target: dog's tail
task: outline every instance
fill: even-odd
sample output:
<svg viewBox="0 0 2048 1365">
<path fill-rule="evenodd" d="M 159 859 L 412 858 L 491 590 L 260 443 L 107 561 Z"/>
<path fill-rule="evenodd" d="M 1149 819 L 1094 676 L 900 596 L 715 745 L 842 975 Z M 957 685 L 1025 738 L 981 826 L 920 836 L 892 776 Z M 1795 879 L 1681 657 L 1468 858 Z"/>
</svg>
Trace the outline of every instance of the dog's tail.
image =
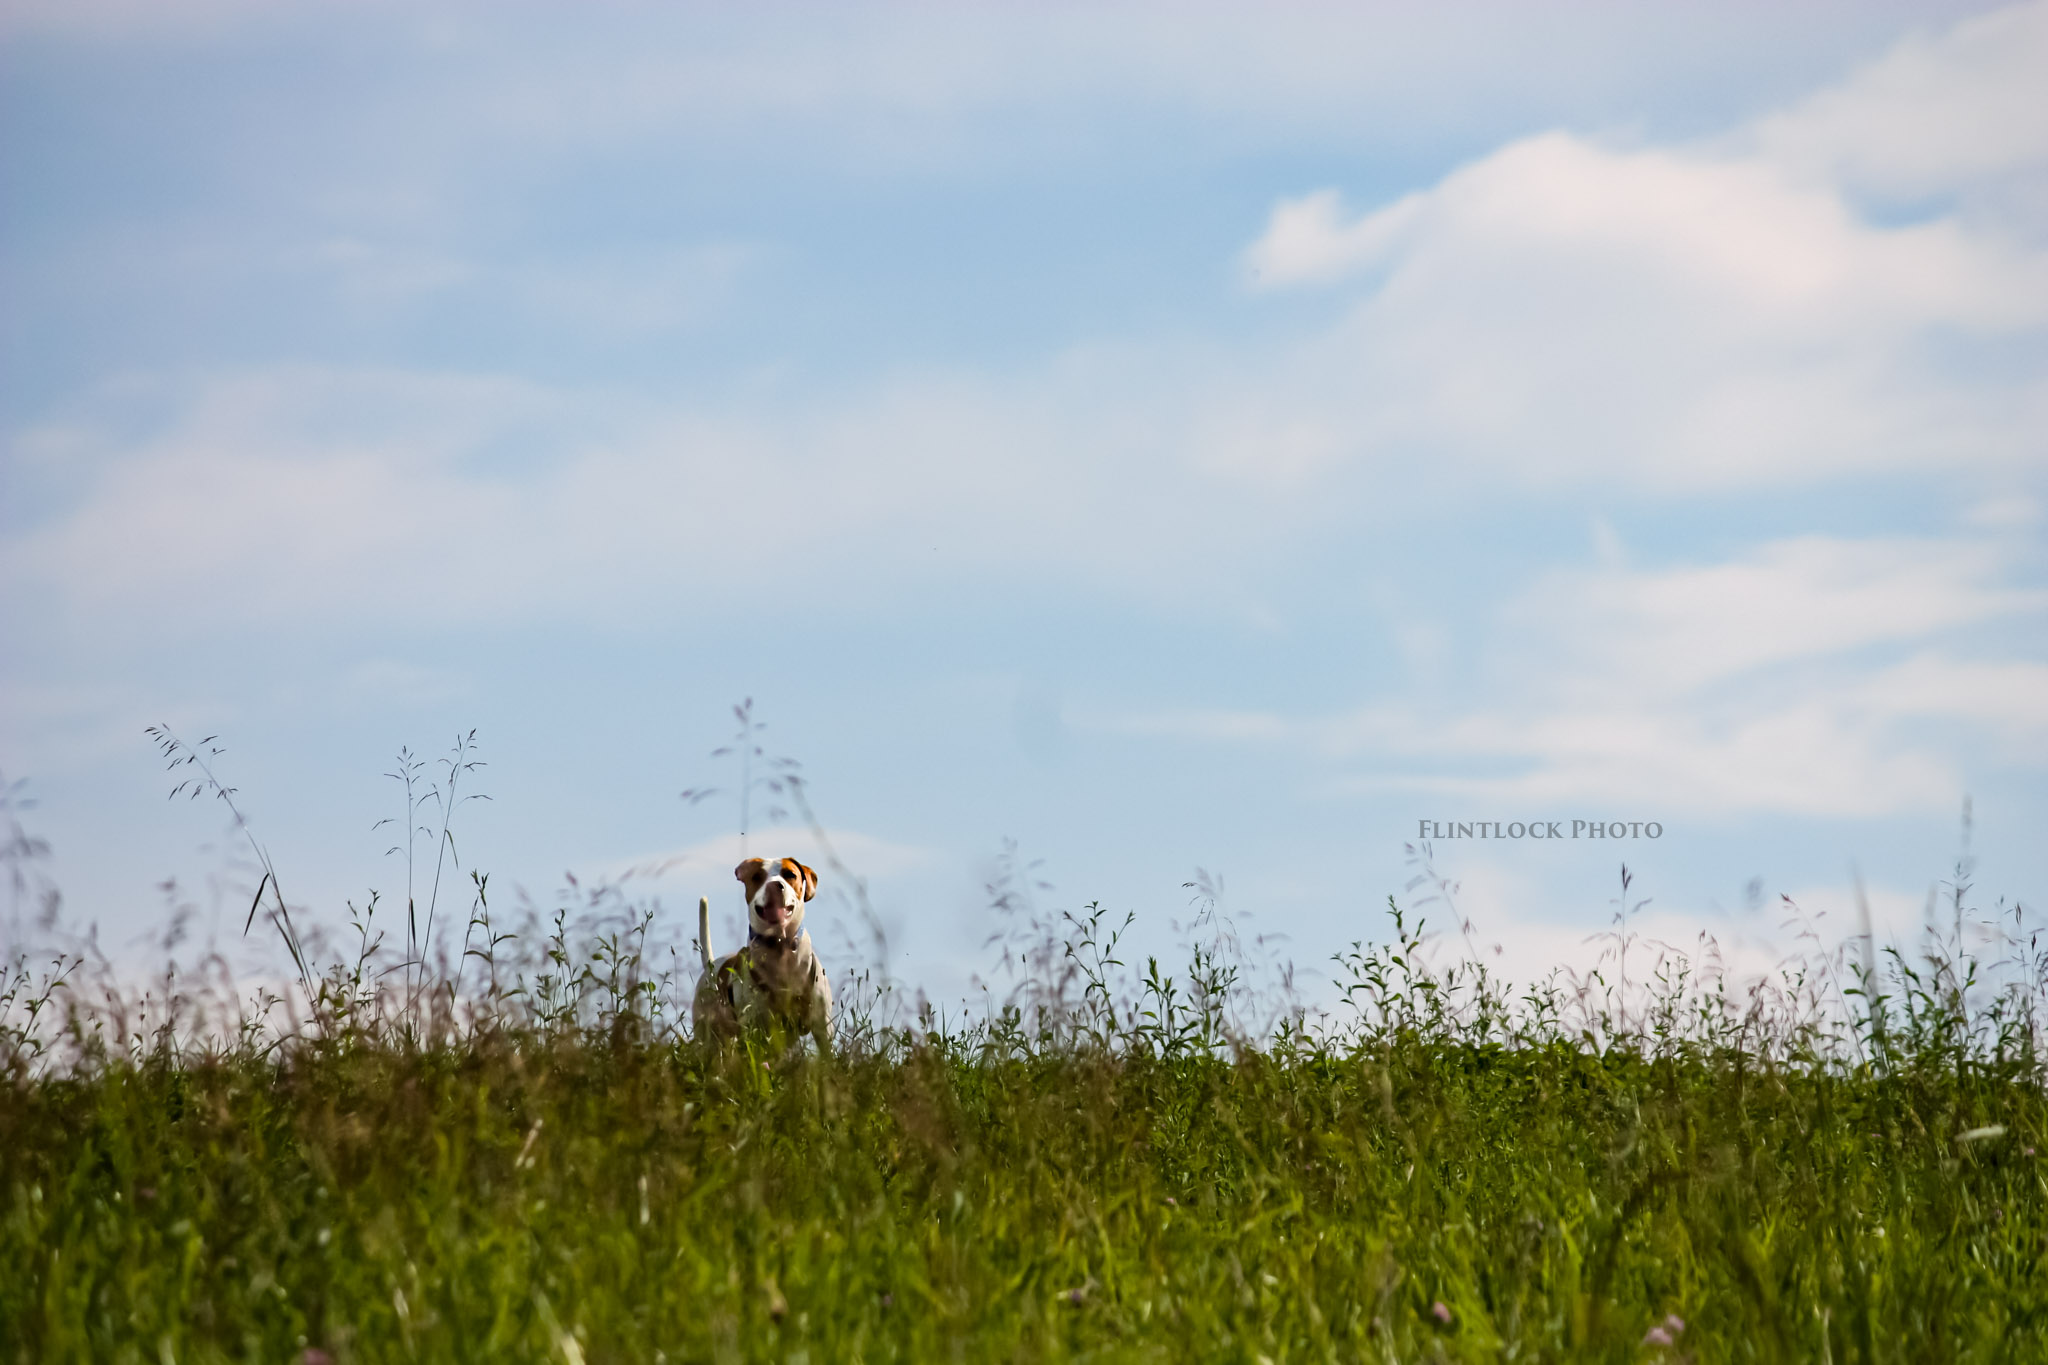
<svg viewBox="0 0 2048 1365">
<path fill-rule="evenodd" d="M 709 904 L 708 897 L 700 897 L 699 914 L 699 933 L 698 940 L 704 969 L 708 971 L 712 967 L 714 959 L 709 940 Z"/>
</svg>

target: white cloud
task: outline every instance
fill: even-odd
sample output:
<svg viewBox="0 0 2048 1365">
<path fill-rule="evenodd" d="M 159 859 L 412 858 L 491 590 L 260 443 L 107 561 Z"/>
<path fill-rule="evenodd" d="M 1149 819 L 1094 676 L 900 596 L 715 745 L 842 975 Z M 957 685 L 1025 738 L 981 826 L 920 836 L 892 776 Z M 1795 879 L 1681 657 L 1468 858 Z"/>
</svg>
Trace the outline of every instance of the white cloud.
<svg viewBox="0 0 2048 1365">
<path fill-rule="evenodd" d="M 1996 548 L 1964 542 L 1902 539 L 1856 540 L 1812 536 L 1774 542 L 1722 563 L 1651 570 L 1558 571 L 1544 577 L 1505 609 L 1521 650 L 1541 657 L 1556 688 L 1627 701 L 1686 694 L 1771 665 L 1835 656 L 1867 646 L 1910 642 L 1970 624 L 2048 611 L 2048 589 L 2014 587 L 2010 566 Z M 1516 658 L 1509 668 L 1525 677 L 1528 658 Z"/>
<path fill-rule="evenodd" d="M 775 390 L 722 411 L 668 405 L 609 389 L 564 390 L 494 377 L 289 368 L 201 378 L 169 419 L 137 436 L 117 419 L 67 418 L 62 436 L 72 471 L 92 471 L 73 505 L 0 544 L 10 590 L 54 599 L 138 630 L 220 628 L 239 620 L 502 620 L 560 616 L 631 622 L 656 609 L 700 619 L 780 601 L 846 610 L 937 574 L 974 579 L 1033 573 L 1122 595 L 1245 605 L 1236 579 L 1245 554 L 1293 525 L 1299 508 L 1283 491 L 1249 496 L 1233 477 L 1190 469 L 1176 448 L 1191 419 L 1172 409 L 1178 384 L 1139 374 L 1140 395 L 1112 391 L 1126 373 L 1114 356 L 1065 359 L 1005 384 L 933 373 L 832 402 L 789 402 Z M 19 443 L 47 447 L 57 438 L 31 430 Z"/>
<path fill-rule="evenodd" d="M 1873 673 L 1847 691 L 1853 703 L 1878 716 L 1888 718 L 1954 718 L 1980 723 L 2008 743 L 2023 746 L 2018 752 L 2008 750 L 2008 758 L 2048 756 L 2048 663 L 2029 660 L 1994 661 L 1954 659 L 1928 652 Z"/>
<path fill-rule="evenodd" d="M 1490 707 L 1443 719 L 1379 707 L 1333 725 L 1333 741 L 1408 753 L 1460 754 L 1517 767 L 1510 773 L 1406 783 L 1512 802 L 1618 801 L 1661 810 L 1770 810 L 1841 816 L 1951 807 L 1964 787 L 1953 743 L 1906 731 L 1903 721 L 1929 720 L 1959 724 L 2000 745 L 2003 764 L 2037 762 L 2048 730 L 2048 668 L 2031 658 L 1958 658 L 1945 640 L 1963 628 L 2000 620 L 2038 620 L 2048 609 L 2048 592 L 2011 586 L 2011 567 L 1980 545 L 1926 541 L 1844 541 L 1804 538 L 1766 546 L 1738 560 L 1712 566 L 1554 574 L 1506 609 L 1510 630 L 1499 642 L 1499 678 L 1522 680 Z M 1912 648 L 1905 660 L 1866 657 Z"/>
<path fill-rule="evenodd" d="M 1994 623 L 2036 621 L 2048 612 L 2048 591 L 2013 585 L 2014 566 L 1991 548 L 1957 541 L 1802 538 L 1772 543 L 1725 563 L 1635 570 L 1615 560 L 1596 570 L 1552 572 L 1502 607 L 1497 628 L 1481 642 L 1480 700 L 1446 703 L 1434 674 L 1351 712 L 1308 718 L 1208 708 L 1081 716 L 1081 723 L 1108 731 L 1202 740 L 1291 744 L 1348 766 L 1372 760 L 1378 771 L 1342 780 L 1345 791 L 1410 790 L 1468 797 L 1528 816 L 1578 803 L 1592 816 L 1758 811 L 1842 817 L 1952 808 L 1966 787 L 1955 733 L 1973 734 L 1981 760 L 2010 767 L 2048 759 L 2048 665 L 2022 654 L 1969 657 L 1957 653 L 1956 633 Z M 1932 735 L 1910 728 L 1924 721 L 1947 727 Z"/>
<path fill-rule="evenodd" d="M 1963 518 L 1967 524 L 1994 530 L 2001 530 L 2031 527 L 2042 519 L 2042 510 L 2039 500 L 2029 495 L 2016 493 L 1988 498 L 1967 509 Z"/>
<path fill-rule="evenodd" d="M 2048 421 L 2048 383 L 2038 369 L 1980 376 L 1943 358 L 1960 339 L 1991 344 L 2048 328 L 2048 254 L 1953 218 L 1890 226 L 1859 217 L 1837 191 L 1796 182 L 1761 160 L 1665 148 L 1621 148 L 1555 132 L 1512 144 L 1456 172 L 1430 191 L 1345 223 L 1328 191 L 1280 204 L 1247 261 L 1265 280 L 1325 281 L 1370 268 L 1373 282 L 1339 327 L 1298 353 L 1272 411 L 1309 412 L 1343 432 L 1340 449 L 1434 454 L 1540 483 L 1610 478 L 1665 491 L 1792 485 L 1845 474 L 1978 463 L 2007 468 L 2039 458 Z"/>
<path fill-rule="evenodd" d="M 1325 280 L 1377 264 L 1392 269 L 1389 292 L 1449 289 L 1471 272 L 1495 275 L 1504 267 L 1527 272 L 1539 286 L 1552 276 L 1581 289 L 1608 275 L 1626 286 L 1653 285 L 1707 320 L 1735 330 L 1761 324 L 1792 329 L 1792 340 L 1834 339 L 1848 326 L 1913 327 L 1939 323 L 1984 328 L 2039 325 L 2045 306 L 2041 259 L 1943 220 L 1888 228 L 1862 220 L 1831 188 L 1792 181 L 1767 161 L 1671 148 L 1614 146 L 1555 131 L 1515 142 L 1454 173 L 1433 189 L 1343 224 L 1332 191 L 1281 203 L 1249 258 L 1279 279 Z M 1570 313 L 1548 319 L 1569 326 Z"/>
<path fill-rule="evenodd" d="M 1505 471 L 1532 482 L 1614 479 L 1665 491 L 1794 485 L 1846 474 L 1978 464 L 2009 470 L 2041 460 L 2048 423 L 2048 378 L 2039 366 L 1971 367 L 1968 347 L 2037 343 L 2048 326 L 2047 194 L 2032 190 L 2048 160 L 2048 114 L 2037 88 L 2048 50 L 2048 4 L 1968 22 L 1938 40 L 1912 39 L 1838 86 L 1727 137 L 1667 146 L 1552 131 L 1508 144 L 1387 206 L 1348 216 L 1331 188 L 1279 202 L 1244 263 L 1260 285 L 1331 284 L 1357 275 L 1362 293 L 1342 325 L 1299 353 L 1272 409 L 1318 417 L 1343 451 L 1406 450 Z M 1887 167 L 1898 190 L 1971 192 L 1967 208 L 1905 222 L 1875 217 L 1857 204 L 1857 188 Z"/>
<path fill-rule="evenodd" d="M 1344 223 L 1340 193 L 1332 188 L 1276 204 L 1264 233 L 1246 252 L 1246 264 L 1254 284 L 1266 287 L 1330 282 L 1386 260 L 1421 214 L 1427 201 L 1421 194 L 1410 195 L 1381 210 Z"/>
<path fill-rule="evenodd" d="M 1964 21 L 1937 35 L 1912 35 L 1849 79 L 1758 122 L 1751 135 L 1757 151 L 1772 162 L 1862 190 L 1907 198 L 1978 191 L 1987 181 L 2048 172 L 2048 100 L 2041 99 L 2042 72 L 2048 69 L 2048 3 L 2018 5 Z"/>
</svg>

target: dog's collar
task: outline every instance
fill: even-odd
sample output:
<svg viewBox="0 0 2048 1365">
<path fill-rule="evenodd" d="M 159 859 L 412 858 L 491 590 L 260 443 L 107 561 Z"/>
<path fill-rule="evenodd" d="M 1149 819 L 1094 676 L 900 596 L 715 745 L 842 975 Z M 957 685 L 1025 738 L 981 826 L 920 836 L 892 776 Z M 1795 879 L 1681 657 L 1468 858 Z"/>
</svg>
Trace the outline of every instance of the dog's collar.
<svg viewBox="0 0 2048 1365">
<path fill-rule="evenodd" d="M 800 934 L 785 937 L 763 935 L 750 929 L 748 944 L 752 947 L 770 948 L 779 951 L 789 951 L 794 949 L 800 940 Z"/>
</svg>

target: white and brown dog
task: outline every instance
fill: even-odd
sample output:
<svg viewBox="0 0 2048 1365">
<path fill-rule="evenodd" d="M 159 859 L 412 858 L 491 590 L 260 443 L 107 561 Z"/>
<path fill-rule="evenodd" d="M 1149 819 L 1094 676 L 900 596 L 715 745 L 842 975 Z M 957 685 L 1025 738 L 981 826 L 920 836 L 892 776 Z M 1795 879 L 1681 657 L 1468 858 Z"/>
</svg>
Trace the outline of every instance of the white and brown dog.
<svg viewBox="0 0 2048 1365">
<path fill-rule="evenodd" d="M 700 949 L 704 970 L 697 987 L 693 1015 L 699 1038 L 731 1039 L 744 1027 L 758 1027 L 777 1019 L 790 1030 L 810 1033 L 822 1048 L 829 1045 L 832 1001 L 830 983 L 802 926 L 805 904 L 815 896 L 818 883 L 815 871 L 792 858 L 774 859 L 751 858 L 737 866 L 735 876 L 746 888 L 750 936 L 743 949 L 715 959 L 709 943 L 709 899 L 700 897 Z"/>
</svg>

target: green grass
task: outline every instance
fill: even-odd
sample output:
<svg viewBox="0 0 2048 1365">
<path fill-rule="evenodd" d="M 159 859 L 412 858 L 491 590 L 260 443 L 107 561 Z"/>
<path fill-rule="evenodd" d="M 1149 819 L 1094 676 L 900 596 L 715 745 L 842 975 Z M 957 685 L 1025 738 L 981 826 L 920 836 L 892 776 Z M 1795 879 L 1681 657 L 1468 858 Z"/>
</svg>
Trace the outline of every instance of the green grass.
<svg viewBox="0 0 2048 1365">
<path fill-rule="evenodd" d="M 1791 978 L 1777 992 L 1734 1000 L 1682 974 L 1644 991 L 1507 993 L 1471 967 L 1429 971 L 1408 928 L 1341 964 L 1354 1012 L 1312 1031 L 1286 1018 L 1255 1045 L 1230 1035 L 1233 972 L 1206 952 L 1174 984 L 1158 971 L 1124 978 L 1099 915 L 1041 944 L 1039 993 L 980 1023 L 881 1026 L 855 1009 L 832 1057 L 766 1044 L 710 1055 L 668 1025 L 677 983 L 645 980 L 630 932 L 572 951 L 564 928 L 524 967 L 496 963 L 457 1013 L 379 994 L 359 964 L 329 969 L 319 1018 L 300 1028 L 209 1029 L 177 1009 L 95 1007 L 12 976 L 0 1138 L 0 1361 L 1387 1360 L 2048 1360 L 2048 1110 L 2035 1034 L 2043 996 L 2038 958 L 2013 957 L 1994 989 L 1958 957 Z"/>
</svg>

